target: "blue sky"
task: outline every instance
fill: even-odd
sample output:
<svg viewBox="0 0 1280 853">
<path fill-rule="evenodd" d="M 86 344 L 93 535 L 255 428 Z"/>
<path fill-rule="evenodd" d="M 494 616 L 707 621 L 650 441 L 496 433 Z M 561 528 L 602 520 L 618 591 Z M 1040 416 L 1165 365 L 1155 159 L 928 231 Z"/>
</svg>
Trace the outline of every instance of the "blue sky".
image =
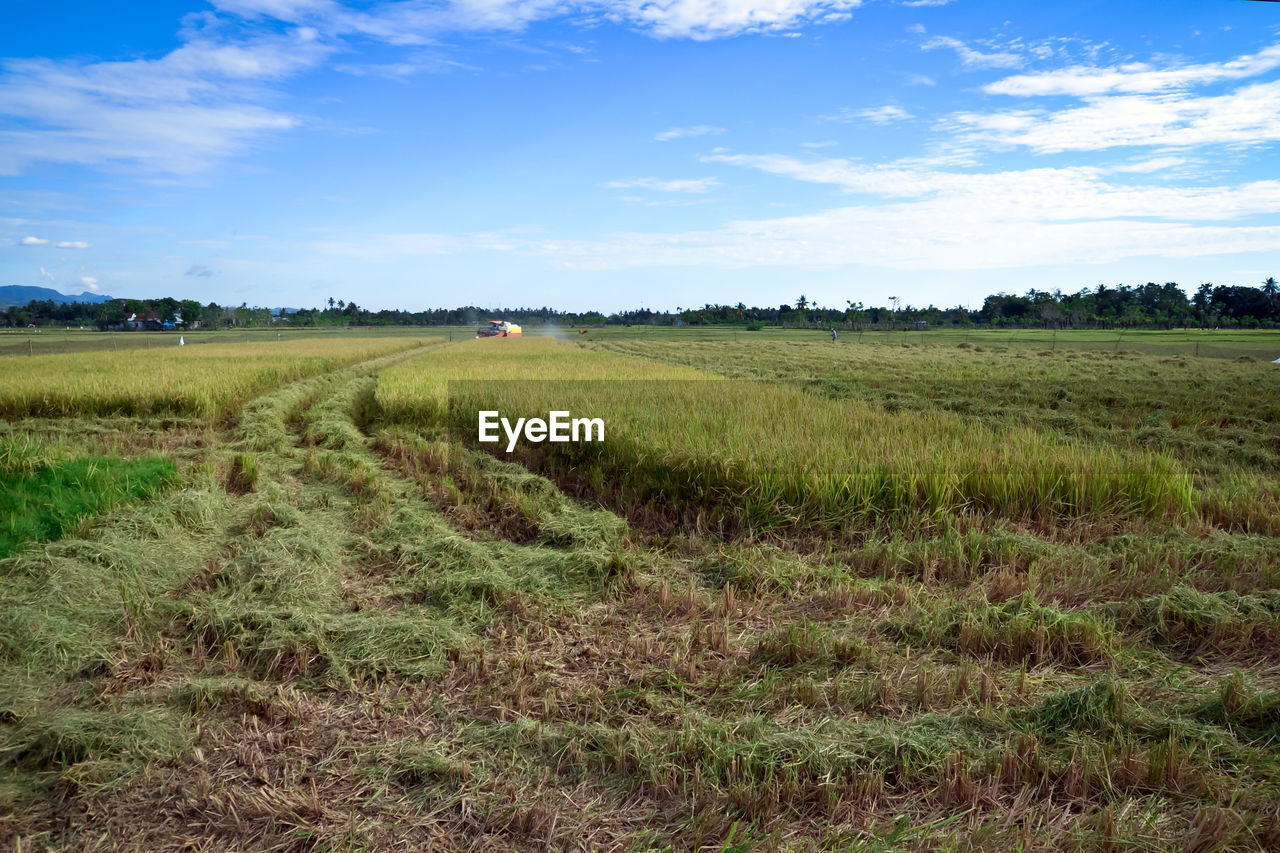
<svg viewBox="0 0 1280 853">
<path fill-rule="evenodd" d="M 346 2 L 339 0 L 229 0 L 111 4 L 48 2 L 10 7 L 0 49 L 0 282 L 141 297 L 168 295 L 237 304 L 314 306 L 331 296 L 374 308 L 506 304 L 577 308 L 676 307 L 714 302 L 781 303 L 804 293 L 818 303 L 978 304 L 986 293 L 1146 282 L 1254 284 L 1280 271 L 1280 4 L 1234 1 L 1037 3 L 976 0 L 509 0 Z"/>
</svg>

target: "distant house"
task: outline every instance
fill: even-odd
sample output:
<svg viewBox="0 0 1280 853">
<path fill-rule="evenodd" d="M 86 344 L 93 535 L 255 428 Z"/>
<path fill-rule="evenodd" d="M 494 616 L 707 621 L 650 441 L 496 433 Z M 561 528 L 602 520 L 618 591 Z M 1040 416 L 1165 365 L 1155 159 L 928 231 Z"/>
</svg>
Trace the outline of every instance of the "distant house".
<svg viewBox="0 0 1280 853">
<path fill-rule="evenodd" d="M 130 313 L 126 319 L 125 324 L 128 328 L 136 330 L 143 330 L 160 331 L 165 327 L 158 315 L 153 313 L 144 314 Z"/>
<path fill-rule="evenodd" d="M 175 330 L 184 324 L 181 315 L 176 315 L 172 321 L 163 321 L 159 315 L 154 313 L 139 314 L 130 312 L 125 321 L 125 327 L 129 329 L 154 331 Z"/>
</svg>

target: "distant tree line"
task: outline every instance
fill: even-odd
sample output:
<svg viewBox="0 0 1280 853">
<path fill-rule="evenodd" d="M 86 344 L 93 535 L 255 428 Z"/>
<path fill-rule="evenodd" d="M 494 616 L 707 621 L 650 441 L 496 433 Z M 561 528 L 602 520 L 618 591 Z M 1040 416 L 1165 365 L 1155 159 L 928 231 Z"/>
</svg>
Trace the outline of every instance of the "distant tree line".
<svg viewBox="0 0 1280 853">
<path fill-rule="evenodd" d="M 849 300 L 844 307 L 820 306 L 801 295 L 794 303 L 770 307 L 710 304 L 667 311 L 639 309 L 614 313 L 558 311 L 550 308 L 482 308 L 475 306 L 419 311 L 367 310 L 352 302 L 330 298 L 320 308 L 281 311 L 241 304 L 237 307 L 168 298 L 149 300 L 120 299 L 97 304 L 36 301 L 0 310 L 0 326 L 84 326 L 105 330 L 126 328 L 130 315 L 184 328 L 229 329 L 277 325 L 297 327 L 346 326 L 469 326 L 500 318 L 530 326 L 653 325 L 725 325 L 896 329 L 966 326 L 1025 328 L 1178 328 L 1189 327 L 1280 328 L 1280 286 L 1270 277 L 1258 287 L 1202 284 L 1191 297 L 1176 283 L 1110 286 L 1102 285 L 1072 294 L 1032 290 L 1023 295 L 999 293 L 985 297 L 981 308 L 902 305 L 899 297 L 889 297 L 889 306 L 869 306 Z"/>
</svg>

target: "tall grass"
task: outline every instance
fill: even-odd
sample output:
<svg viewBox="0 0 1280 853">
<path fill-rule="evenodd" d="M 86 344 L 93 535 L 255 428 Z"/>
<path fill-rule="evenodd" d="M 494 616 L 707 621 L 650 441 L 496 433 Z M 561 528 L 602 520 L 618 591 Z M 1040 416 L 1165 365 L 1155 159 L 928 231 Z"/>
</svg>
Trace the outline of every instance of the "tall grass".
<svg viewBox="0 0 1280 853">
<path fill-rule="evenodd" d="M 190 415 L 213 420 L 229 415 L 248 399 L 288 382 L 421 344 L 421 339 L 400 338 L 378 339 L 363 338 L 351 340 L 312 340 L 277 343 L 221 344 L 159 350 L 37 356 L 8 363 L 9 369 L 0 374 L 0 418 L 170 414 Z"/>
<path fill-rule="evenodd" d="M 1161 456 L 1081 447 L 1024 429 L 997 430 L 941 412 L 889 413 L 861 402 L 825 400 L 794 388 L 754 382 L 671 381 L 701 375 L 545 341 L 529 341 L 517 348 L 483 342 L 440 350 L 387 373 L 377 395 L 388 417 L 425 424 L 442 418 L 440 397 L 446 382 L 478 376 L 509 381 L 458 382 L 451 386 L 449 424 L 460 438 L 474 438 L 478 409 L 497 409 L 505 415 L 531 417 L 559 408 L 607 422 L 604 445 L 522 445 L 518 458 L 544 470 L 572 477 L 626 505 L 666 505 L 689 521 L 730 524 L 759 532 L 783 528 L 861 526 L 938 520 L 956 514 L 1044 519 L 1091 516 L 1157 517 L 1191 509 L 1191 482 L 1176 464 Z M 665 376 L 668 381 L 581 381 L 595 379 L 649 379 Z M 571 381 L 542 381 L 558 375 Z"/>
</svg>

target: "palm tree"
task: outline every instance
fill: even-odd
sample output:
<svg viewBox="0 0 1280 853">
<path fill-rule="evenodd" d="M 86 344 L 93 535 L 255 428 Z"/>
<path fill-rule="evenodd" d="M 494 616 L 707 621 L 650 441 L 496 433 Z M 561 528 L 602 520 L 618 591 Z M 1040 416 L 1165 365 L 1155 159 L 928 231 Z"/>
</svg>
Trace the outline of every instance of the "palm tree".
<svg viewBox="0 0 1280 853">
<path fill-rule="evenodd" d="M 334 308 L 335 302 L 333 297 L 329 297 L 327 301 L 329 309 L 331 310 Z"/>
</svg>

